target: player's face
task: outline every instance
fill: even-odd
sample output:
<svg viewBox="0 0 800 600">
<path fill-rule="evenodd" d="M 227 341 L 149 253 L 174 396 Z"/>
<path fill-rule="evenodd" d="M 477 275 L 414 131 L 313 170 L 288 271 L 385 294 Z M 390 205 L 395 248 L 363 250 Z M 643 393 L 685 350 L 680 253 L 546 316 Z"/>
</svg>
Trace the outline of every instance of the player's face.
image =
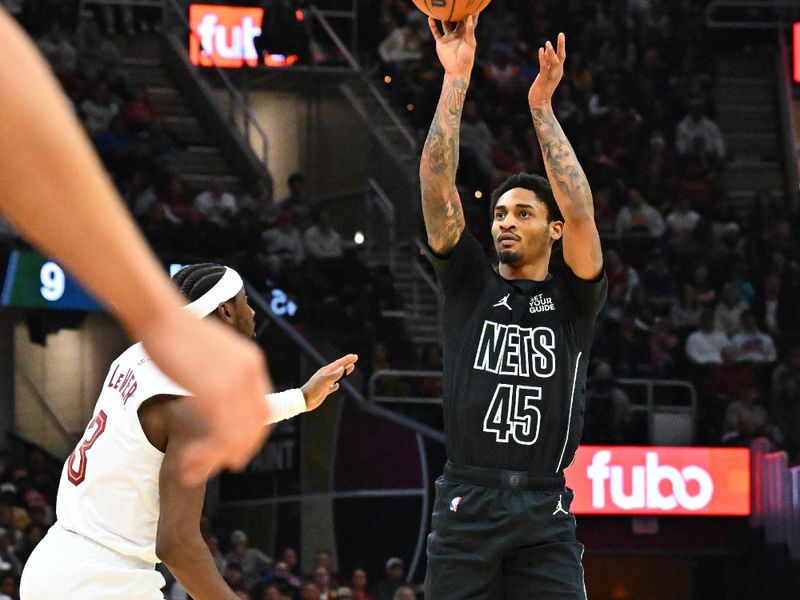
<svg viewBox="0 0 800 600">
<path fill-rule="evenodd" d="M 244 287 L 237 295 L 234 300 L 235 311 L 233 324 L 239 332 L 245 335 L 249 338 L 253 338 L 255 334 L 255 320 L 254 322 L 255 311 L 250 307 Z"/>
<path fill-rule="evenodd" d="M 552 244 L 560 236 L 562 223 L 548 220 L 548 208 L 533 191 L 522 188 L 515 188 L 502 195 L 496 204 L 493 216 L 492 233 L 496 251 L 501 263 L 515 266 L 533 262 L 547 255 Z"/>
</svg>

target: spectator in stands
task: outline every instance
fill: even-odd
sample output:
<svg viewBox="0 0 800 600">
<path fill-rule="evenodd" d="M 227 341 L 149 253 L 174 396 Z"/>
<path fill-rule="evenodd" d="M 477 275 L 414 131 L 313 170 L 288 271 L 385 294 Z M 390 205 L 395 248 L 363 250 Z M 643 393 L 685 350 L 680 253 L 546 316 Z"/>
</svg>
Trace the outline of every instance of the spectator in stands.
<svg viewBox="0 0 800 600">
<path fill-rule="evenodd" d="M 281 554 L 281 561 L 287 565 L 288 573 L 287 579 L 291 585 L 297 588 L 301 588 L 302 582 L 297 573 L 297 568 L 298 562 L 297 551 L 291 547 L 286 547 Z"/>
<path fill-rule="evenodd" d="M 90 79 L 96 79 L 100 74 L 105 74 L 113 79 L 123 76 L 122 69 L 123 62 L 121 53 L 111 42 L 103 37 L 95 20 L 91 19 L 84 22 L 82 33 L 79 35 L 78 48 L 78 56 L 83 73 Z"/>
<path fill-rule="evenodd" d="M 301 588 L 300 600 L 320 600 L 321 596 L 321 592 L 313 580 L 305 580 Z"/>
<path fill-rule="evenodd" d="M 287 181 L 289 190 L 289 194 L 281 203 L 281 210 L 290 212 L 297 227 L 303 228 L 308 219 L 311 212 L 311 202 L 307 194 L 306 179 L 302 173 L 296 172 L 290 175 Z"/>
<path fill-rule="evenodd" d="M 737 361 L 761 365 L 775 362 L 777 358 L 774 342 L 770 336 L 758 329 L 756 319 L 752 311 L 746 310 L 741 315 L 741 327 L 739 333 L 733 336 L 731 343 L 737 353 Z"/>
<path fill-rule="evenodd" d="M 271 275 L 278 277 L 285 276 L 290 270 L 299 266 L 305 260 L 305 253 L 299 229 L 295 226 L 292 212 L 285 211 L 280 213 L 275 222 L 276 226 L 269 228 L 262 233 L 262 260 Z"/>
<path fill-rule="evenodd" d="M 655 319 L 653 330 L 650 340 L 651 376 L 655 378 L 666 378 L 672 376 L 676 360 L 675 359 L 674 353 L 679 343 L 678 337 L 671 331 L 669 319 L 660 317 Z"/>
<path fill-rule="evenodd" d="M 217 569 L 222 575 L 225 571 L 227 562 L 219 547 L 219 541 L 216 535 L 212 534 L 208 534 L 205 538 L 205 542 L 208 547 Z"/>
<path fill-rule="evenodd" d="M 222 182 L 218 180 L 214 180 L 208 190 L 202 192 L 195 197 L 193 205 L 195 209 L 207 222 L 224 229 L 230 225 L 232 219 L 238 211 L 236 200 L 233 194 L 224 190 Z"/>
<path fill-rule="evenodd" d="M 352 600 L 374 600 L 374 598 L 368 591 L 368 580 L 366 572 L 361 568 L 357 568 L 353 571 L 350 583 Z"/>
<path fill-rule="evenodd" d="M 741 398 L 744 391 L 758 385 L 756 374 L 752 364 L 737 362 L 737 350 L 729 344 L 720 351 L 722 363 L 711 365 L 704 383 L 704 388 L 709 397 L 714 401 L 727 403 Z"/>
<path fill-rule="evenodd" d="M 274 220 L 278 213 L 278 210 L 274 202 L 273 191 L 273 180 L 269 177 L 259 177 L 255 182 L 251 189 L 246 192 L 240 197 L 238 202 L 240 209 L 248 209 L 262 220 Z"/>
<path fill-rule="evenodd" d="M 666 220 L 670 237 L 673 243 L 677 245 L 681 243 L 690 236 L 700 222 L 701 218 L 698 212 L 691 209 L 688 199 L 684 196 L 680 196 L 673 210 L 667 215 Z"/>
<path fill-rule="evenodd" d="M 92 139 L 96 149 L 106 168 L 115 176 L 126 170 L 129 166 L 134 153 L 135 146 L 123 121 L 118 115 L 114 115 L 107 127 L 96 133 Z"/>
<path fill-rule="evenodd" d="M 717 299 L 717 291 L 711 280 L 708 267 L 705 262 L 699 262 L 693 268 L 690 284 L 697 295 L 698 303 L 704 308 L 713 308 Z"/>
<path fill-rule="evenodd" d="M 720 301 L 715 310 L 715 329 L 722 331 L 729 337 L 738 333 L 741 327 L 741 316 L 749 307 L 742 299 L 742 295 L 740 287 L 734 284 L 728 284 L 723 287 L 720 298 Z"/>
<path fill-rule="evenodd" d="M 608 280 L 609 296 L 615 293 L 623 299 L 625 306 L 629 303 L 635 290 L 639 284 L 639 277 L 635 269 L 624 262 L 619 253 L 615 250 L 610 248 L 605 251 L 605 264 Z"/>
<path fill-rule="evenodd" d="M 787 312 L 798 309 L 797 304 L 790 301 L 782 292 L 782 281 L 774 272 L 765 277 L 763 293 L 757 296 L 752 304 L 752 308 L 760 328 L 764 329 L 771 336 L 777 340 L 781 339 L 786 328 L 785 323 L 788 319 Z"/>
<path fill-rule="evenodd" d="M 14 547 L 14 541 L 10 532 L 3 528 L 0 528 L 0 573 L 5 572 L 9 572 L 18 576 L 21 574 L 23 564 L 16 555 Z"/>
<path fill-rule="evenodd" d="M 649 375 L 650 363 L 650 334 L 647 330 L 645 324 L 637 321 L 632 313 L 625 313 L 619 320 L 611 337 L 611 345 L 610 358 L 613 372 L 619 377 L 645 377 Z"/>
<path fill-rule="evenodd" d="M 766 437 L 776 446 L 781 444 L 783 437 L 776 425 L 770 421 L 768 413 L 765 408 L 757 403 L 758 389 L 754 387 L 744 392 L 744 399 L 731 402 L 726 409 L 721 441 L 723 445 L 732 446 L 749 446 L 753 440 L 759 437 Z"/>
<path fill-rule="evenodd" d="M 323 266 L 342 258 L 343 250 L 343 243 L 340 234 L 332 226 L 332 221 L 330 213 L 324 210 L 317 214 L 316 223 L 307 229 L 304 234 L 305 246 L 309 256 Z"/>
<path fill-rule="evenodd" d="M 0 577 L 0 600 L 19 600 L 19 578 L 15 574 L 8 573 Z"/>
<path fill-rule="evenodd" d="M 679 333 L 686 334 L 698 327 L 702 316 L 703 308 L 699 305 L 695 288 L 688 284 L 683 287 L 680 299 L 673 303 L 670 312 L 670 322 L 674 330 Z"/>
<path fill-rule="evenodd" d="M 598 361 L 595 366 L 593 375 L 587 386 L 585 397 L 585 416 L 582 443 L 589 444 L 624 444 L 628 441 L 627 435 L 632 415 L 632 406 L 629 398 L 622 388 L 618 386 L 613 376 L 610 364 L 605 361 Z"/>
<path fill-rule="evenodd" d="M 725 331 L 714 327 L 714 316 L 712 312 L 706 309 L 701 316 L 699 329 L 690 334 L 686 342 L 686 354 L 690 361 L 697 365 L 722 364 L 722 357 L 721 353 L 724 348 L 730 345 L 730 340 Z"/>
<path fill-rule="evenodd" d="M 129 130 L 133 133 L 150 127 L 156 117 L 156 110 L 149 97 L 146 88 L 139 86 L 135 89 L 133 97 L 123 105 L 121 114 Z"/>
<path fill-rule="evenodd" d="M 330 580 L 330 587 L 338 587 L 346 584 L 345 577 L 339 571 L 334 568 L 333 559 L 330 551 L 326 550 L 321 550 L 317 552 L 316 559 L 316 567 L 323 567 L 327 570 Z"/>
<path fill-rule="evenodd" d="M 638 189 L 634 187 L 628 190 L 628 202 L 620 210 L 617 216 L 616 231 L 618 238 L 625 240 L 641 240 L 654 241 L 661 237 L 665 231 L 664 221 L 659 211 L 649 204 Z"/>
<path fill-rule="evenodd" d="M 313 572 L 313 576 L 314 582 L 320 593 L 319 600 L 333 600 L 335 597 L 335 586 L 331 580 L 330 573 L 326 567 L 322 566 L 316 566 Z"/>
<path fill-rule="evenodd" d="M 40 525 L 31 523 L 26 526 L 22 537 L 15 545 L 15 553 L 19 560 L 24 564 L 28 559 L 35 548 L 45 535 L 45 528 Z"/>
<path fill-rule="evenodd" d="M 289 600 L 293 598 L 293 594 L 290 590 L 283 588 L 276 583 L 271 583 L 265 588 L 262 597 L 261 595 L 262 600 Z"/>
<path fill-rule="evenodd" d="M 676 132 L 676 148 L 679 154 L 687 155 L 695 151 L 697 147 L 697 140 L 702 141 L 702 151 L 718 163 L 725 159 L 725 144 L 720 130 L 717 124 L 706 116 L 703 99 L 695 98 L 689 104 L 690 111 L 678 125 Z"/>
<path fill-rule="evenodd" d="M 57 20 L 51 22 L 45 35 L 37 40 L 37 45 L 47 60 L 56 75 L 62 77 L 71 74 L 76 70 L 77 60 L 77 52 L 75 47 L 69 40 L 63 31 L 61 25 Z"/>
<path fill-rule="evenodd" d="M 404 21 L 393 30 L 389 34 L 379 45 L 377 51 L 382 61 L 392 69 L 392 73 L 397 76 L 403 71 L 406 65 L 423 57 L 423 40 L 420 34 L 421 27 L 428 28 L 422 13 L 411 12 L 406 17 Z"/>
<path fill-rule="evenodd" d="M 151 181 L 146 171 L 142 170 L 138 170 L 134 172 L 127 185 L 123 196 L 130 211 L 137 217 L 143 217 L 158 200 Z"/>
<path fill-rule="evenodd" d="M 416 595 L 414 591 L 411 587 L 407 586 L 402 586 L 398 588 L 393 597 L 393 600 L 416 600 Z"/>
<path fill-rule="evenodd" d="M 245 589 L 251 589 L 261 578 L 264 573 L 271 568 L 273 563 L 272 559 L 256 548 L 248 547 L 248 538 L 244 531 L 240 530 L 236 530 L 231 533 L 231 550 L 225 558 L 228 562 L 228 570 L 232 564 L 238 565 L 242 574 L 242 579 Z"/>
<path fill-rule="evenodd" d="M 715 239 L 710 256 L 713 263 L 720 265 L 726 265 L 738 260 L 744 259 L 746 254 L 745 241 L 741 235 L 741 229 L 739 225 L 735 223 L 729 223 L 723 228 Z"/>
<path fill-rule="evenodd" d="M 102 81 L 97 84 L 92 96 L 81 104 L 80 109 L 84 117 L 84 124 L 89 134 L 93 136 L 108 128 L 112 119 L 119 111 L 119 107 L 112 97 L 108 84 Z"/>
<path fill-rule="evenodd" d="M 276 562 L 273 572 L 264 576 L 262 582 L 265 587 L 276 586 L 282 591 L 287 591 L 292 597 L 297 593 L 299 593 L 299 589 L 302 582 L 291 574 L 287 563 L 283 561 Z"/>
<path fill-rule="evenodd" d="M 379 581 L 374 590 L 375 600 L 393 600 L 395 593 L 401 585 L 404 579 L 404 561 L 398 557 L 392 557 L 387 562 L 385 566 L 385 575 L 383 579 Z"/>
<path fill-rule="evenodd" d="M 173 175 L 166 180 L 166 185 L 163 185 L 159 195 L 159 202 L 151 207 L 151 212 L 148 218 L 152 218 L 152 214 L 154 210 L 162 212 L 166 220 L 174 224 L 195 224 L 198 220 L 198 215 L 189 199 L 184 182 L 181 177 L 177 175 Z"/>
<path fill-rule="evenodd" d="M 665 314 L 674 303 L 676 294 L 674 278 L 667 262 L 666 257 L 661 250 L 656 249 L 651 255 L 646 268 L 642 273 L 641 280 L 642 286 L 648 295 L 648 303 L 660 314 Z"/>
</svg>

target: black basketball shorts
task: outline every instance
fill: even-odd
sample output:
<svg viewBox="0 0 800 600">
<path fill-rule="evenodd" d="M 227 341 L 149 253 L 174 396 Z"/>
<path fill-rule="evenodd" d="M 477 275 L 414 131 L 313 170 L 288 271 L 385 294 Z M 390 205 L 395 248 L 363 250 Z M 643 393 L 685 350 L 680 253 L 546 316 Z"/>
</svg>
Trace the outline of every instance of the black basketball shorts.
<svg viewBox="0 0 800 600">
<path fill-rule="evenodd" d="M 436 497 L 427 549 L 428 561 L 424 593 L 427 600 L 586 600 L 582 563 L 583 547 L 575 538 L 575 517 L 569 512 L 574 493 L 565 486 L 564 477 L 555 475 L 535 476 L 522 472 L 493 470 L 453 464 L 448 460 L 444 475 L 436 481 Z"/>
</svg>

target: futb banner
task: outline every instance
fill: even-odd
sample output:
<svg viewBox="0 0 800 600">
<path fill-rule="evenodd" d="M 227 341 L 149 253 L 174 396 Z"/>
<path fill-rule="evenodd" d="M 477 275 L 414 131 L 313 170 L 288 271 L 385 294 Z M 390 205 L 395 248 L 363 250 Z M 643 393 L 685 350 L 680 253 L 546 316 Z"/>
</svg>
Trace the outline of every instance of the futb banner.
<svg viewBox="0 0 800 600">
<path fill-rule="evenodd" d="M 744 516 L 750 514 L 750 454 L 748 448 L 643 447 L 613 446 L 580 446 L 573 463 L 565 472 L 568 486 L 574 490 L 575 496 L 571 509 L 575 514 L 642 515 Z"/>
<path fill-rule="evenodd" d="M 262 33 L 264 12 L 263 8 L 216 5 L 192 4 L 189 8 L 189 18 L 191 29 L 189 44 L 189 54 L 192 64 L 202 66 L 217 66 L 223 68 L 240 68 L 246 64 L 253 68 L 261 62 L 269 67 L 285 67 L 296 63 L 299 58 L 295 55 L 265 54 L 262 61 L 256 49 L 255 41 Z"/>
</svg>

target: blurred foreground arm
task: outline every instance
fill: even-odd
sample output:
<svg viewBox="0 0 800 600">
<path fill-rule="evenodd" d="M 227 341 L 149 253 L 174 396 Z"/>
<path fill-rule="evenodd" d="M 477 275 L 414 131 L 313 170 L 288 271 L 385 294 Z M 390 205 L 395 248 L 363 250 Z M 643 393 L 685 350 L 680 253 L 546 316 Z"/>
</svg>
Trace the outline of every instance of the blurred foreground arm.
<svg viewBox="0 0 800 600">
<path fill-rule="evenodd" d="M 5 43 L 0 58 L 0 155 L 4 156 L 0 177 L 0 209 L 24 236 L 47 254 L 56 258 L 118 317 L 132 338 L 142 341 L 151 357 L 168 376 L 195 395 L 193 402 L 210 427 L 209 435 L 184 453 L 184 477 L 196 483 L 224 466 L 240 468 L 259 447 L 267 431 L 261 426 L 268 417 L 263 397 L 270 389 L 263 356 L 255 346 L 217 324 L 198 320 L 179 308 L 183 303 L 130 219 L 45 62 L 27 37 L 6 12 L 0 9 L 0 38 Z"/>
</svg>

